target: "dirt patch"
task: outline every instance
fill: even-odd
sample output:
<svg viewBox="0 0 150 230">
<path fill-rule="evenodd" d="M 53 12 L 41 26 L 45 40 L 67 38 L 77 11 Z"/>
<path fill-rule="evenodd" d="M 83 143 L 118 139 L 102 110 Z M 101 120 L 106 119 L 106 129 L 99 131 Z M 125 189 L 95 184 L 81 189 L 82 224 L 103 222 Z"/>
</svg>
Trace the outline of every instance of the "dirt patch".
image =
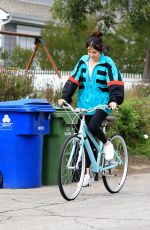
<svg viewBox="0 0 150 230">
<path fill-rule="evenodd" d="M 143 156 L 129 156 L 129 162 L 128 173 L 130 174 L 145 173 L 150 173 L 150 158 Z"/>
</svg>

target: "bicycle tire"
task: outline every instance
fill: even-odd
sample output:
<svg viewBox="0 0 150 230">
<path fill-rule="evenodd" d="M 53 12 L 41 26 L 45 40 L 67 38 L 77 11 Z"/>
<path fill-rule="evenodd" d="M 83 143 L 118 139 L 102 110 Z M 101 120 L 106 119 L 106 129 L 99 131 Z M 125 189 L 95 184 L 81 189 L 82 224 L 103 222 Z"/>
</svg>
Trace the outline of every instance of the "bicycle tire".
<svg viewBox="0 0 150 230">
<path fill-rule="evenodd" d="M 122 188 L 126 180 L 128 169 L 128 153 L 125 141 L 124 140 L 119 134 L 116 134 L 112 136 L 111 135 L 110 140 L 114 147 L 115 154 L 113 159 L 109 164 L 118 163 L 118 164 L 115 168 L 109 169 L 104 171 L 102 177 L 105 188 L 111 193 L 115 193 L 119 192 Z M 108 162 L 104 161 L 105 167 L 107 163 L 108 164 Z"/>
<path fill-rule="evenodd" d="M 80 148 L 80 144 L 81 140 L 77 135 L 73 135 L 69 137 L 65 142 L 60 153 L 60 159 L 58 167 L 58 184 L 60 192 L 64 199 L 66 199 L 68 201 L 74 200 L 78 195 L 79 194 L 82 187 L 85 171 L 85 158 L 84 147 L 83 150 L 79 168 L 75 168 L 78 157 L 79 152 Z M 72 152 L 71 167 L 69 168 L 67 164 L 70 156 L 71 150 Z"/>
</svg>

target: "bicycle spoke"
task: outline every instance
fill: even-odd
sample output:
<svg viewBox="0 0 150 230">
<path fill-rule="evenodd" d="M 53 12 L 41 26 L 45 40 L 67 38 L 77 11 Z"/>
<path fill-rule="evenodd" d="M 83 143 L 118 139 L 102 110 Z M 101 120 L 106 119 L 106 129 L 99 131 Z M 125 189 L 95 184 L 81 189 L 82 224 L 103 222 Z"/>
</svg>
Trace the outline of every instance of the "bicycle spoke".
<svg viewBox="0 0 150 230">
<path fill-rule="evenodd" d="M 111 141 L 114 147 L 115 153 L 113 160 L 110 162 L 108 163 L 111 165 L 116 164 L 116 167 L 113 167 L 110 169 L 105 170 L 102 177 L 103 177 L 103 181 L 106 188 L 109 192 L 114 193 L 119 192 L 120 190 L 123 186 L 127 175 L 128 161 L 128 157 L 126 145 L 123 139 L 120 135 L 114 135 L 111 139 Z M 108 168 L 108 165 L 107 166 Z"/>
<path fill-rule="evenodd" d="M 85 158 L 84 151 L 82 152 L 81 159 L 78 157 L 80 157 L 79 153 L 80 149 L 80 140 L 77 136 L 73 135 L 66 141 L 62 150 L 61 154 L 61 158 L 59 164 L 58 183 L 60 191 L 63 197 L 67 200 L 72 200 L 76 198 L 80 191 L 82 186 L 84 176 L 85 168 Z"/>
</svg>

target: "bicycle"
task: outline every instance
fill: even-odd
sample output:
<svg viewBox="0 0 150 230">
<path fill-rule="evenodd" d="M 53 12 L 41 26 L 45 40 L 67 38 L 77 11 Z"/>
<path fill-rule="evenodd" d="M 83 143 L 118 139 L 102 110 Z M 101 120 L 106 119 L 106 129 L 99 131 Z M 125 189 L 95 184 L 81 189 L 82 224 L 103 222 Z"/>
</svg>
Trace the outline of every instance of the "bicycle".
<svg viewBox="0 0 150 230">
<path fill-rule="evenodd" d="M 114 158 L 110 161 L 106 161 L 104 156 L 103 149 L 103 143 L 95 139 L 88 129 L 85 123 L 85 115 L 89 112 L 93 111 L 97 109 L 102 108 L 108 109 L 108 106 L 103 105 L 97 106 L 92 109 L 75 109 L 69 104 L 65 102 L 66 107 L 70 109 L 77 116 L 81 119 L 79 131 L 73 135 L 70 136 L 64 143 L 60 153 L 60 159 L 58 167 L 58 184 L 60 192 L 64 199 L 69 201 L 73 200 L 77 197 L 81 190 L 84 178 L 85 172 L 85 147 L 88 153 L 91 163 L 91 167 L 93 175 L 100 173 L 102 174 L 102 178 L 105 188 L 111 193 L 116 193 L 120 191 L 124 184 L 127 176 L 128 166 L 128 154 L 126 144 L 123 138 L 118 134 L 112 135 L 109 139 L 112 143 L 114 147 Z M 103 130 L 105 134 L 105 132 L 107 125 L 112 119 L 112 116 L 108 116 L 103 123 Z M 98 153 L 97 155 L 97 159 L 95 159 L 93 151 L 90 144 L 89 139 L 91 140 L 95 147 Z"/>
</svg>

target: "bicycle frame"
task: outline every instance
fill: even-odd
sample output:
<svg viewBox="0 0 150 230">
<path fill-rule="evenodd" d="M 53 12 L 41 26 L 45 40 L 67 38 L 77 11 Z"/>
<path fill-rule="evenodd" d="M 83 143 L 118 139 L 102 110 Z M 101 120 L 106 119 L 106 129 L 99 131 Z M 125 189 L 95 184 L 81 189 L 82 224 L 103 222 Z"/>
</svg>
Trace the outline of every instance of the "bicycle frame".
<svg viewBox="0 0 150 230">
<path fill-rule="evenodd" d="M 96 173 L 107 170 L 113 168 L 114 168 L 119 164 L 116 162 L 112 164 L 106 165 L 103 168 L 103 164 L 100 164 L 100 162 L 102 158 L 103 143 L 101 142 L 100 141 L 99 145 L 91 133 L 88 129 L 86 124 L 85 123 L 85 115 L 83 115 L 83 117 L 81 120 L 81 122 L 79 132 L 77 136 L 81 138 L 81 144 L 78 159 L 76 164 L 76 168 L 78 168 L 78 165 L 81 159 L 84 146 L 85 146 L 86 149 L 90 159 L 92 166 L 92 170 Z M 98 153 L 97 160 L 95 158 L 93 151 L 89 142 L 89 138 L 91 140 L 95 147 Z M 72 150 L 72 154 L 70 154 L 70 157 L 68 163 L 71 162 L 72 157 L 73 155 L 73 151 L 75 150 Z M 69 167 L 69 164 L 68 165 Z"/>
<path fill-rule="evenodd" d="M 85 122 L 85 115 L 83 112 L 78 134 L 76 135 L 81 139 L 80 144 L 80 149 L 78 157 L 78 159 L 75 166 L 71 166 L 71 161 L 75 150 L 75 146 L 73 146 L 67 165 L 69 169 L 74 168 L 78 169 L 79 167 L 79 163 L 81 160 L 83 149 L 85 147 L 89 156 L 92 166 L 92 171 L 96 173 L 104 171 L 109 169 L 114 168 L 119 165 L 122 164 L 122 161 L 118 155 L 118 154 L 115 150 L 115 154 L 118 160 L 117 162 L 109 163 L 109 162 L 103 166 L 103 163 L 100 162 L 102 158 L 103 143 L 100 141 L 98 144 L 97 142 L 90 131 L 89 131 Z M 98 153 L 97 159 L 95 159 L 95 157 L 93 153 L 93 151 L 90 144 L 89 139 L 91 140 L 95 147 Z M 105 133 L 106 125 L 103 128 L 104 133 Z M 72 110 L 73 108 L 70 106 L 68 107 Z"/>
</svg>

